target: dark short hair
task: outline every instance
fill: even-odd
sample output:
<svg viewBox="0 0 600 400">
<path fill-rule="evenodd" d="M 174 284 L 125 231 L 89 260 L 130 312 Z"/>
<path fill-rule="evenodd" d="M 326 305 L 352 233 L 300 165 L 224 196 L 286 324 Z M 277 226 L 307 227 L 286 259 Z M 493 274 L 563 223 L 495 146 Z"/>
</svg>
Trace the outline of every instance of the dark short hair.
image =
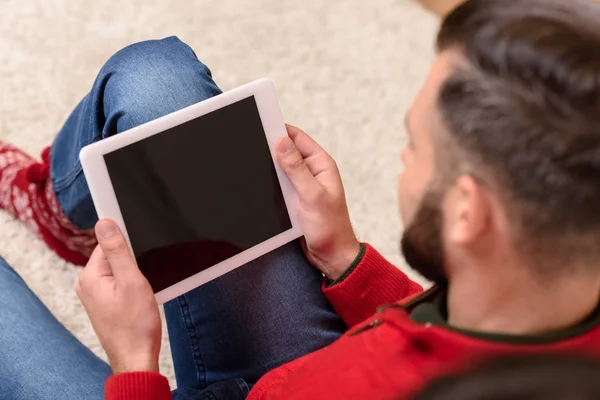
<svg viewBox="0 0 600 400">
<path fill-rule="evenodd" d="M 444 377 L 432 382 L 412 400 L 563 400 L 567 399 L 588 400 L 600 399 L 600 363 L 596 360 L 582 356 L 568 355 L 531 355 L 529 356 L 515 356 L 486 361 L 467 371 L 452 376 Z"/>
<path fill-rule="evenodd" d="M 581 243 L 576 253 L 587 252 L 600 253 L 600 166 L 600 5 L 591 0 L 469 0 L 446 17 L 439 32 L 437 43 L 439 51 L 458 50 L 463 56 L 439 92 L 438 105 L 444 124 L 459 153 L 458 157 L 473 165 L 473 169 L 497 184 L 511 223 L 528 238 L 550 238 Z M 580 240 L 585 235 L 594 235 L 596 247 Z"/>
</svg>

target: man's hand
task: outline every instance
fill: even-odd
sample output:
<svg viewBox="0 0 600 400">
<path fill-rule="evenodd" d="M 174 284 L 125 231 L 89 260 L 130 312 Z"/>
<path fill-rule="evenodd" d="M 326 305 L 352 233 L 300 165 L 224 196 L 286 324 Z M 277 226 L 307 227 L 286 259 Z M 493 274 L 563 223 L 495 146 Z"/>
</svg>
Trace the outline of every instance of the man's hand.
<svg viewBox="0 0 600 400">
<path fill-rule="evenodd" d="M 317 268 L 323 272 L 328 279 L 335 280 L 350 266 L 360 251 L 360 245 L 353 230 L 350 220 L 344 191 L 339 171 L 335 162 L 320 146 L 305 133 L 298 128 L 288 125 L 287 128 L 289 136 L 281 139 L 277 146 L 277 160 L 297 191 L 299 198 L 299 220 L 305 235 L 304 251 L 309 261 Z"/>
<path fill-rule="evenodd" d="M 77 294 L 90 318 L 94 329 L 107 354 L 114 373 L 145 371 L 158 372 L 158 360 L 161 342 L 161 326 L 158 306 L 149 283 L 140 271 L 130 252 L 124 237 L 115 223 L 109 220 L 102 220 L 96 224 L 96 234 L 99 244 L 93 253 L 85 269 L 81 272 L 76 290 Z"/>
</svg>

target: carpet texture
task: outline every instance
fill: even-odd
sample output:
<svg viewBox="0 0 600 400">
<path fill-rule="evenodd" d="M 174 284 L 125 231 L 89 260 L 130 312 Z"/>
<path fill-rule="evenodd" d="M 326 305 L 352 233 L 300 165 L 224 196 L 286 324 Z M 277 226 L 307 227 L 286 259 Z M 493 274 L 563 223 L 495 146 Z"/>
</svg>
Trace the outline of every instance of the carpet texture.
<svg viewBox="0 0 600 400">
<path fill-rule="evenodd" d="M 114 52 L 133 42 L 176 35 L 193 47 L 200 59 L 210 67 L 218 84 L 225 90 L 264 76 L 274 79 L 286 121 L 302 128 L 317 139 L 337 160 L 343 175 L 352 218 L 361 239 L 370 242 L 392 261 L 402 266 L 397 244 L 401 228 L 397 212 L 396 179 L 400 169 L 399 152 L 404 140 L 403 117 L 433 58 L 433 42 L 438 21 L 410 0 L 349 0 L 334 2 L 319 0 L 234 0 L 208 1 L 158 0 L 153 2 L 105 0 L 90 2 L 27 0 L 3 0 L 0 15 L 0 139 L 9 141 L 36 155 L 51 141 L 70 111 L 89 89 L 100 67 Z M 79 269 L 61 260 L 22 225 L 4 212 L 0 212 L 0 252 L 58 318 L 85 344 L 102 357 L 103 352 L 74 291 Z M 165 333 L 160 369 L 174 382 L 167 337 Z"/>
</svg>

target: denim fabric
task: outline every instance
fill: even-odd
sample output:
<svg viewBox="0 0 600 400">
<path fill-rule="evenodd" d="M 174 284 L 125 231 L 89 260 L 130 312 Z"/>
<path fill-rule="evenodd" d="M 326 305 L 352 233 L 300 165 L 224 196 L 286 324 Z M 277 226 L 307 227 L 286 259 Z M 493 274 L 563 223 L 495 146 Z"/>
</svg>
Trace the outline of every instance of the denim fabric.
<svg viewBox="0 0 600 400">
<path fill-rule="evenodd" d="M 79 160 L 79 151 L 86 145 L 160 117 L 221 93 L 212 79 L 209 69 L 197 59 L 192 49 L 174 36 L 160 41 L 147 41 L 128 46 L 110 58 L 100 71 L 89 94 L 80 102 L 67 120 L 54 142 L 50 153 L 52 183 L 62 209 L 71 222 L 82 229 L 92 228 L 97 220 L 96 214 Z"/>
<path fill-rule="evenodd" d="M 293 242 L 188 293 L 166 304 L 165 308 L 178 386 L 202 388 L 220 381 L 241 378 L 251 386 L 267 371 L 330 344 L 345 330 L 345 325 L 334 312 L 320 289 L 322 277 L 315 269 L 308 265 L 297 242 Z"/>
<path fill-rule="evenodd" d="M 165 309 L 178 387 L 174 394 L 174 399 L 243 399 L 257 379 L 270 369 L 326 346 L 338 338 L 346 328 L 321 291 L 322 275 L 308 264 L 297 241 L 293 242 L 166 304 Z M 73 223 L 84 229 L 94 227 L 97 217 L 78 158 L 79 151 L 84 146 L 200 101 L 220 93 L 207 67 L 199 61 L 191 48 L 173 36 L 163 40 L 137 43 L 118 52 L 102 68 L 91 91 L 73 111 L 51 147 L 51 178 L 62 209 Z M 84 399 L 102 398 L 102 383 L 109 373 L 108 366 L 89 352 L 57 322 L 9 267 L 4 264 L 2 274 L 11 278 L 0 281 L 0 361 L 0 398 L 43 398 Z M 36 353 L 31 356 L 31 348 L 36 348 Z"/>
<path fill-rule="evenodd" d="M 4 260 L 0 257 L 0 400 L 63 399 L 79 399 L 100 400 L 104 398 L 103 391 L 104 381 L 111 375 L 110 367 L 103 361 L 98 358 L 59 323 L 19 276 Z"/>
</svg>

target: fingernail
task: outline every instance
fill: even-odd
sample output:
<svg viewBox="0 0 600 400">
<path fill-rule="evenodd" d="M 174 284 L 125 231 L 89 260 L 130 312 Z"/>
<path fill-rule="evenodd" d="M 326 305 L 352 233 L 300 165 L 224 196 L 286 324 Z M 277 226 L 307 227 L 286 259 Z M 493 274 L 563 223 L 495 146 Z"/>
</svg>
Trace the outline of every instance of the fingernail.
<svg viewBox="0 0 600 400">
<path fill-rule="evenodd" d="M 289 137 L 284 137 L 281 141 L 279 148 L 279 149 L 282 153 L 286 153 L 292 150 L 294 146 L 293 142 L 292 141 Z"/>
<path fill-rule="evenodd" d="M 105 238 L 111 236 L 117 232 L 118 228 L 116 224 L 113 221 L 109 220 L 102 220 L 97 223 L 96 228 L 96 233 L 99 239 L 100 238 Z"/>
</svg>

